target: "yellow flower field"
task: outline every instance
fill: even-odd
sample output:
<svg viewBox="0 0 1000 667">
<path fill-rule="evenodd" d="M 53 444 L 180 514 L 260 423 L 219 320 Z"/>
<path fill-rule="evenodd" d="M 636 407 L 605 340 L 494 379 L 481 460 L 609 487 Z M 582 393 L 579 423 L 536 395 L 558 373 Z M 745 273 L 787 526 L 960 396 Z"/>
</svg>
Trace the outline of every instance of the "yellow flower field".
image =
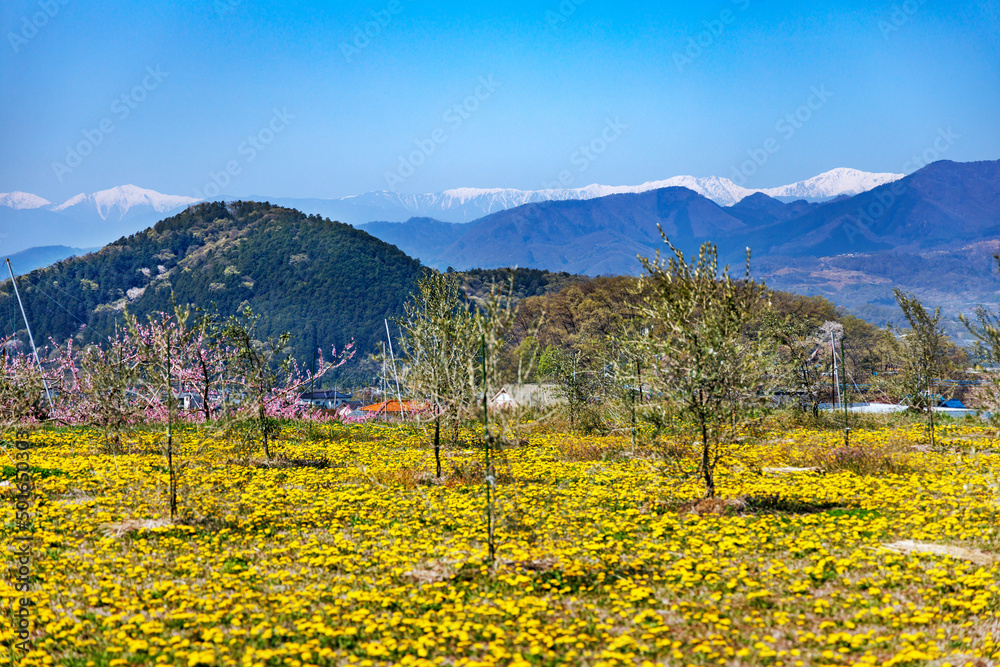
<svg viewBox="0 0 1000 667">
<path fill-rule="evenodd" d="M 167 521 L 166 472 L 156 433 L 126 436 L 131 454 L 101 454 L 102 436 L 83 429 L 38 431 L 29 436 L 35 485 L 31 652 L 18 651 L 11 618 L 19 597 L 8 577 L 0 586 L 5 616 L 0 633 L 0 650 L 17 664 L 92 667 L 123 665 L 636 665 L 996 665 L 1000 659 L 1000 458 L 993 440 L 977 426 L 946 426 L 942 451 L 910 448 L 925 440 L 921 428 L 854 432 L 854 441 L 891 459 L 889 470 L 859 475 L 847 468 L 800 471 L 842 445 L 842 434 L 800 430 L 781 433 L 724 462 L 717 479 L 721 497 L 745 499 L 715 514 L 689 501 L 702 494 L 696 478 L 678 478 L 665 458 L 632 449 L 627 439 L 538 433 L 504 452 L 499 462 L 496 568 L 488 566 L 481 449 L 445 450 L 444 480 L 436 484 L 426 436 L 417 427 L 334 426 L 320 435 L 288 428 L 275 448 L 283 462 L 233 461 L 226 442 L 193 429 L 182 432 L 180 521 Z M 2 540 L 11 549 L 16 529 L 12 485 L 0 487 Z M 918 553 L 887 545 L 906 540 L 957 548 L 953 555 Z"/>
</svg>

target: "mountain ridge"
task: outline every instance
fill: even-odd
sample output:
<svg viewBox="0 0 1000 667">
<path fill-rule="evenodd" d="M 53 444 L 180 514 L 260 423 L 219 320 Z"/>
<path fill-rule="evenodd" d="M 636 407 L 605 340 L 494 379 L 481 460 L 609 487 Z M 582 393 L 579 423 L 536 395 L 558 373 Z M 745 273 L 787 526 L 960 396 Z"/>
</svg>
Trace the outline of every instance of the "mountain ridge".
<svg viewBox="0 0 1000 667">
<path fill-rule="evenodd" d="M 962 266 L 963 256 L 982 267 L 976 247 L 1000 236 L 1000 161 L 961 163 L 938 161 L 906 177 L 858 194 L 816 203 L 797 201 L 786 203 L 759 192 L 725 208 L 691 190 L 676 187 L 636 194 L 626 193 L 593 200 L 532 203 L 461 225 L 421 219 L 419 233 L 407 233 L 407 223 L 393 223 L 391 237 L 383 236 L 385 227 L 364 225 L 373 234 L 394 243 L 433 268 L 462 270 L 509 265 L 595 276 L 611 273 L 639 274 L 642 270 L 637 255 L 649 257 L 664 248 L 656 228 L 661 225 L 673 244 L 689 255 L 707 240 L 717 244 L 722 261 L 741 264 L 747 247 L 752 248 L 755 270 L 780 289 L 792 289 L 802 294 L 822 295 L 848 307 L 859 308 L 891 302 L 894 285 L 925 294 L 954 311 L 968 311 L 978 303 L 994 301 L 1000 274 L 976 277 Z M 935 262 L 944 262 L 941 273 L 935 273 Z"/>
<path fill-rule="evenodd" d="M 304 274 L 287 268 L 344 263 L 351 253 L 319 259 L 310 254 L 319 240 L 281 232 L 288 220 L 307 230 L 320 226 L 381 239 L 378 253 L 389 252 L 443 270 L 492 270 L 510 266 L 572 274 L 641 274 L 638 256 L 649 257 L 665 249 L 657 227 L 661 226 L 674 245 L 690 256 L 707 240 L 718 245 L 721 261 L 741 265 L 747 247 L 752 248 L 754 277 L 765 277 L 771 287 L 827 297 L 874 320 L 891 310 L 893 286 L 901 286 L 953 311 L 969 312 L 977 303 L 992 303 L 1000 289 L 1000 276 L 987 260 L 1000 232 L 1000 161 L 968 163 L 941 161 L 873 190 L 820 203 L 798 201 L 787 203 L 757 192 L 726 208 L 687 188 L 674 186 L 640 193 L 623 193 L 595 199 L 534 202 L 463 224 L 418 217 L 402 223 L 374 222 L 356 228 L 274 205 L 237 202 L 273 222 L 274 229 L 259 231 L 254 239 L 235 237 L 217 251 L 206 247 L 190 258 L 188 246 L 205 244 L 190 234 L 164 249 L 157 247 L 123 265 L 124 253 L 176 236 L 176 227 L 193 216 L 201 216 L 203 226 L 228 209 L 220 203 L 198 204 L 144 232 L 124 237 L 94 255 L 103 268 L 100 276 L 74 274 L 59 279 L 60 290 L 84 279 L 98 285 L 121 282 L 117 293 L 82 291 L 76 296 L 92 310 L 108 313 L 135 297 L 137 306 L 164 300 L 164 287 L 197 268 L 197 293 L 203 298 L 247 298 L 261 280 L 281 284 L 266 308 L 291 309 L 283 316 L 291 328 L 300 326 L 292 313 L 319 303 L 336 302 L 337 280 L 320 289 Z M 84 260 L 70 259 L 47 270 L 73 272 Z M 359 307 L 364 322 L 374 321 L 369 306 Z M 390 290 L 404 291 L 406 281 L 393 280 Z M 170 255 L 180 256 L 184 266 L 172 266 Z M 80 323 L 67 320 L 61 326 L 78 328 Z M 57 308 L 48 317 L 66 317 Z M 369 296 L 375 307 L 383 297 Z M 280 246 L 284 255 L 272 256 Z"/>
<path fill-rule="evenodd" d="M 873 174 L 852 169 L 838 168 L 797 183 L 764 190 L 746 189 L 725 178 L 681 176 L 634 186 L 607 186 L 595 184 L 576 189 L 522 190 L 507 188 L 455 188 L 432 194 L 405 194 L 389 192 L 373 192 L 336 199 L 302 199 L 255 196 L 239 198 L 243 200 L 264 201 L 355 225 L 373 222 L 405 222 L 411 218 L 433 218 L 444 222 L 468 223 L 488 215 L 527 204 L 548 201 L 590 200 L 618 194 L 647 192 L 668 187 L 686 187 L 722 205 L 732 205 L 753 194 L 763 192 L 778 197 L 825 199 L 899 178 L 900 174 Z M 80 193 L 59 203 L 25 192 L 0 193 L 0 255 L 50 245 L 55 239 L 62 245 L 76 247 L 102 246 L 124 235 L 134 233 L 199 201 L 196 197 L 170 195 L 128 184 L 88 194 Z"/>
<path fill-rule="evenodd" d="M 315 213 L 356 225 L 373 221 L 388 222 L 404 222 L 412 217 L 437 219 L 443 222 L 468 223 L 490 214 L 528 204 L 547 201 L 588 200 L 619 194 L 636 194 L 671 187 L 686 187 L 724 206 L 730 206 L 753 194 L 763 193 L 773 197 L 792 199 L 824 200 L 845 194 L 853 195 L 879 185 L 901 179 L 904 174 L 872 173 L 846 168 L 837 168 L 805 180 L 773 188 L 755 189 L 745 188 L 726 178 L 714 176 L 704 177 L 678 176 L 634 186 L 609 186 L 596 184 L 570 189 L 523 190 L 511 188 L 456 188 L 428 194 L 404 194 L 386 191 L 373 192 L 336 199 L 268 198 L 279 204 Z"/>
</svg>

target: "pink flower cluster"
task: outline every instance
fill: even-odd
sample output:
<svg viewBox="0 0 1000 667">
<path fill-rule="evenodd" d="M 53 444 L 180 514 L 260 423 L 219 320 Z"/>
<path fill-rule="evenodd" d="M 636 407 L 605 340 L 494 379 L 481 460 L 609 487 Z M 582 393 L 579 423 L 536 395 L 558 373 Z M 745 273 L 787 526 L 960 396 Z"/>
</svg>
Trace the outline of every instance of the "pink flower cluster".
<svg viewBox="0 0 1000 667">
<path fill-rule="evenodd" d="M 333 347 L 329 363 L 319 350 L 316 373 L 301 370 L 293 360 L 278 354 L 265 354 L 266 345 L 245 334 L 243 348 L 239 348 L 239 337 L 229 338 L 219 322 L 203 318 L 190 325 L 188 313 L 179 310 L 174 314 L 160 313 L 142 322 L 126 313 L 126 326 L 100 345 L 90 345 L 81 350 L 75 348 L 72 339 L 62 346 L 51 340 L 54 350 L 39 367 L 33 356 L 20 351 L 13 340 L 0 341 L 0 424 L 54 422 L 111 428 L 166 421 L 169 416 L 191 422 L 203 422 L 225 416 L 326 421 L 337 417 L 301 404 L 298 395 L 324 375 L 347 362 L 355 353 L 352 341 L 340 351 Z M 226 326 L 233 327 L 234 317 Z"/>
</svg>

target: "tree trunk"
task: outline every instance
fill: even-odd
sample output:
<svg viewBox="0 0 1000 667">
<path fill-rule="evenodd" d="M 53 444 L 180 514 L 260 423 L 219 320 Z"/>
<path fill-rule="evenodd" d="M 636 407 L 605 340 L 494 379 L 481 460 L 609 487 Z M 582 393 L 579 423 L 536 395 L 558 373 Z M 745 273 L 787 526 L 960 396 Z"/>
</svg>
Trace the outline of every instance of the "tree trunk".
<svg viewBox="0 0 1000 667">
<path fill-rule="evenodd" d="M 440 441 L 440 415 L 437 415 L 435 419 L 434 448 L 436 467 L 436 477 L 440 480 L 441 476 Z"/>
<path fill-rule="evenodd" d="M 170 334 L 168 329 L 166 347 L 166 376 L 167 414 L 167 458 L 169 477 L 169 501 L 171 517 L 171 521 L 175 520 L 177 508 L 177 479 L 173 463 L 172 440 L 172 425 L 174 406 L 174 399 L 172 391 L 171 362 L 171 347 Z"/>
<path fill-rule="evenodd" d="M 265 455 L 266 459 L 271 460 L 271 455 L 269 445 L 268 426 L 266 420 L 266 410 L 263 404 L 259 404 L 259 427 L 262 435 Z"/>
<path fill-rule="evenodd" d="M 638 388 L 638 396 L 640 404 L 643 402 L 643 390 L 642 385 L 641 366 L 639 361 L 637 358 L 636 363 L 637 378 Z"/>
<path fill-rule="evenodd" d="M 173 462 L 172 441 L 172 433 L 168 424 L 167 449 L 167 457 L 170 489 L 169 490 L 169 503 L 170 507 L 171 521 L 175 520 L 177 509 L 177 478 Z"/>
<path fill-rule="evenodd" d="M 210 420 L 211 414 L 211 410 L 209 402 L 210 380 L 207 367 L 202 363 L 203 379 L 203 393 L 202 397 L 203 403 L 203 410 L 205 417 L 206 425 Z"/>
<path fill-rule="evenodd" d="M 702 443 L 703 447 L 702 454 L 702 470 L 706 488 L 706 498 L 715 498 L 715 486 L 713 473 L 710 460 L 710 449 L 707 425 L 703 417 L 701 421 Z"/>
<path fill-rule="evenodd" d="M 928 385 L 928 391 L 930 398 L 928 410 L 930 430 L 930 434 L 931 446 L 932 448 L 936 446 L 935 434 L 934 411 L 933 409 L 935 400 L 934 396 L 930 392 L 930 385 Z"/>
<path fill-rule="evenodd" d="M 634 387 L 630 393 L 631 397 L 631 435 L 633 448 L 636 448 L 636 412 L 635 408 L 636 402 L 636 391 Z"/>
</svg>

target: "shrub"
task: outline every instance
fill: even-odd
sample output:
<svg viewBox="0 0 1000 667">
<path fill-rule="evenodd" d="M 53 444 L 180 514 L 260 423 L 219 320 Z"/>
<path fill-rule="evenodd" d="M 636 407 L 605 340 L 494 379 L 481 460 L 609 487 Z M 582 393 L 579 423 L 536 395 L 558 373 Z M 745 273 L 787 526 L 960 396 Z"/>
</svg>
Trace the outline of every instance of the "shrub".
<svg viewBox="0 0 1000 667">
<path fill-rule="evenodd" d="M 592 438 L 568 438 L 560 441 L 557 445 L 560 457 L 564 460 L 576 462 L 587 461 L 615 461 L 625 458 L 625 448 L 621 442 L 605 442 Z"/>
<path fill-rule="evenodd" d="M 816 457 L 816 464 L 829 472 L 837 472 L 848 471 L 860 476 L 871 475 L 904 474 L 911 470 L 911 466 L 901 455 L 874 448 L 869 448 L 858 446 L 844 446 L 818 453 Z"/>
</svg>

